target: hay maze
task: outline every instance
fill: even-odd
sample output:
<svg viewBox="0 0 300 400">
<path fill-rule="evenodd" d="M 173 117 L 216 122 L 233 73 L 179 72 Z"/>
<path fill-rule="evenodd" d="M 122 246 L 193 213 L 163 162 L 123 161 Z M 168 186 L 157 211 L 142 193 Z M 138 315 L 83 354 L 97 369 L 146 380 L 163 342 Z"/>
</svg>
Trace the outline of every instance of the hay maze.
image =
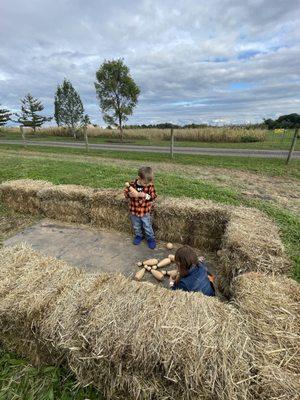
<svg viewBox="0 0 300 400">
<path fill-rule="evenodd" d="M 241 207 L 228 207 L 205 201 L 167 198 L 159 201 L 154 209 L 154 222 L 158 237 L 166 241 L 186 243 L 203 251 L 216 252 L 218 259 L 216 269 L 219 298 L 210 298 L 194 293 L 174 292 L 146 283 L 136 282 L 119 274 L 88 274 L 54 258 L 44 256 L 22 245 L 4 248 L 0 254 L 0 339 L 3 346 L 26 357 L 36 364 L 66 364 L 75 374 L 80 384 L 91 384 L 98 388 L 110 399 L 147 399 L 151 400 L 246 399 L 298 399 L 300 387 L 299 366 L 299 311 L 300 289 L 297 283 L 282 274 L 289 274 L 290 266 L 276 228 L 268 218 L 258 211 Z M 118 192 L 113 190 L 95 190 L 73 186 L 56 186 L 46 182 L 26 181 L 13 181 L 1 184 L 1 199 L 8 206 L 20 212 L 38 214 L 71 222 L 83 223 L 130 233 L 126 202 Z"/>
</svg>

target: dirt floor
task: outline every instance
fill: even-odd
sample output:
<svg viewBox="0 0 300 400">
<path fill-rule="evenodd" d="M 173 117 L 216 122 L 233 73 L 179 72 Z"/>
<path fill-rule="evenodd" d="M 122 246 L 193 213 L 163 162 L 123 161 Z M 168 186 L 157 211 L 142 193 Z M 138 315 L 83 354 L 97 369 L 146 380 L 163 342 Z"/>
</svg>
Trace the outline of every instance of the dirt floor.
<svg viewBox="0 0 300 400">
<path fill-rule="evenodd" d="M 29 215 L 25 215 L 19 214 L 9 210 L 5 209 L 0 202 L 0 248 L 4 240 L 37 221 L 40 218 Z"/>
<path fill-rule="evenodd" d="M 137 262 L 152 258 L 164 259 L 169 254 L 174 254 L 176 248 L 180 245 L 175 245 L 173 250 L 168 250 L 163 242 L 159 242 L 156 250 L 150 250 L 145 242 L 138 246 L 133 245 L 131 236 L 119 232 L 102 230 L 96 230 L 85 226 L 81 226 L 44 219 L 34 224 L 27 227 L 4 241 L 3 246 L 9 246 L 21 243 L 27 243 L 34 249 L 46 255 L 52 256 L 65 261 L 72 265 L 83 268 L 88 272 L 114 272 L 121 273 L 128 277 L 134 277 L 134 275 L 139 269 Z M 214 254 L 205 254 L 210 271 L 214 272 L 215 259 Z M 147 272 L 143 280 L 154 283 L 158 283 L 151 273 Z M 167 269 L 174 269 L 176 265 L 172 264 Z M 169 281 L 165 277 L 163 284 L 166 285 Z"/>
<path fill-rule="evenodd" d="M 264 200 L 281 206 L 298 215 L 300 212 L 300 187 L 299 180 L 285 177 L 271 177 L 244 171 L 201 166 L 179 165 L 161 162 L 152 162 L 151 164 L 157 174 L 159 172 L 173 173 L 177 176 L 187 177 L 201 181 L 205 181 L 219 187 L 230 188 L 239 192 L 246 198 Z M 5 156 L 18 154 L 19 157 L 30 158 L 34 157 L 39 158 L 43 158 L 67 160 L 103 165 L 118 165 L 122 167 L 136 168 L 140 167 L 140 161 L 135 161 L 121 160 L 97 157 L 93 157 L 62 154 L 51 154 L 34 152 L 34 151 L 26 152 L 10 150 L 5 150 Z"/>
</svg>

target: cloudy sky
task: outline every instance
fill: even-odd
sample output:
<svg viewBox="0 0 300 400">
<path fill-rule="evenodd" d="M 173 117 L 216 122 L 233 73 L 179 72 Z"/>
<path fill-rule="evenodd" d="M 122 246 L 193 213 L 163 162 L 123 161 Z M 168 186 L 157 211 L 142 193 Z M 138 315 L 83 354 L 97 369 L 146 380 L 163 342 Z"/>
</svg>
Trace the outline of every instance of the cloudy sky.
<svg viewBox="0 0 300 400">
<path fill-rule="evenodd" d="M 94 89 L 95 72 L 105 59 L 122 58 L 129 67 L 133 77 L 141 89 L 139 104 L 128 123 L 157 123 L 162 122 L 187 123 L 191 122 L 226 123 L 254 122 L 266 117 L 275 117 L 284 113 L 300 112 L 300 0 L 181 0 L 109 0 L 0 0 L 0 104 L 14 110 L 19 108 L 19 99 L 29 92 L 44 102 L 46 114 L 53 114 L 53 98 L 56 87 L 66 76 L 80 93 L 86 110 L 94 123 L 103 124 Z"/>
</svg>

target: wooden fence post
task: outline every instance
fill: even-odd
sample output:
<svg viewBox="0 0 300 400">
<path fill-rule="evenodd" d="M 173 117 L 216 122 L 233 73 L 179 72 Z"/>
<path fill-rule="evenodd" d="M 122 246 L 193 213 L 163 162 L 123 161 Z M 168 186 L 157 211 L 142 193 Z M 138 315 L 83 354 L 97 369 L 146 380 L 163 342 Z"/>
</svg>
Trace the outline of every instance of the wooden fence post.
<svg viewBox="0 0 300 400">
<path fill-rule="evenodd" d="M 174 154 L 174 131 L 172 127 L 171 129 L 171 135 L 170 150 L 171 158 L 173 158 Z"/>
<path fill-rule="evenodd" d="M 84 131 L 84 133 L 85 143 L 87 153 L 89 151 L 89 147 L 88 138 L 87 128 L 85 126 Z"/>
<path fill-rule="evenodd" d="M 295 128 L 294 136 L 292 142 L 291 147 L 289 151 L 288 158 L 287 156 L 286 164 L 288 164 L 292 156 L 296 143 L 299 131 L 299 127 L 297 128 Z"/>
<path fill-rule="evenodd" d="M 26 139 L 25 132 L 23 126 L 20 125 L 20 128 L 19 126 L 21 133 L 24 145 L 25 148 L 26 146 Z"/>
</svg>

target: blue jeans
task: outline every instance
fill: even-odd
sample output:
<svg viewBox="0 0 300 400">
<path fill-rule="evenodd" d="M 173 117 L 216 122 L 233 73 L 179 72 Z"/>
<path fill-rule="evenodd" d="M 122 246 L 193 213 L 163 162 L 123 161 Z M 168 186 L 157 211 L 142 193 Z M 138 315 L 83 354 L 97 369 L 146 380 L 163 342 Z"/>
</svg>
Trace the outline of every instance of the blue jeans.
<svg viewBox="0 0 300 400">
<path fill-rule="evenodd" d="M 142 216 L 144 217 L 139 217 L 131 214 L 131 219 L 134 232 L 136 236 L 143 237 L 143 232 L 142 230 L 143 228 L 146 236 L 146 239 L 149 240 L 154 239 L 155 237 L 152 225 L 151 217 L 149 213 Z"/>
</svg>

